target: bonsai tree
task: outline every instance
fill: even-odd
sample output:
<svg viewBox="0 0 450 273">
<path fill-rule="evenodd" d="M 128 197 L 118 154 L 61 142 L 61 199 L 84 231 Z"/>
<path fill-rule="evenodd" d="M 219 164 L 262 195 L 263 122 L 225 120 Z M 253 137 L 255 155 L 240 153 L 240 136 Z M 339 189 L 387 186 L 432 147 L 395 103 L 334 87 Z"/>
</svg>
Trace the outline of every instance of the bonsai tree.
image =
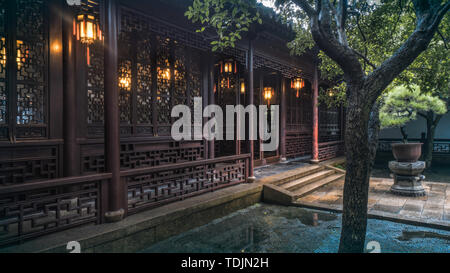
<svg viewBox="0 0 450 273">
<path fill-rule="evenodd" d="M 431 112 L 437 115 L 444 115 L 447 111 L 447 107 L 445 102 L 437 97 L 421 93 L 418 86 L 414 86 L 409 89 L 404 86 L 399 86 L 394 88 L 384 97 L 382 106 L 380 112 L 380 120 L 382 128 L 399 128 L 403 138 L 403 143 L 408 143 L 408 134 L 406 128 L 406 124 L 417 119 L 418 114 L 428 113 Z"/>
</svg>

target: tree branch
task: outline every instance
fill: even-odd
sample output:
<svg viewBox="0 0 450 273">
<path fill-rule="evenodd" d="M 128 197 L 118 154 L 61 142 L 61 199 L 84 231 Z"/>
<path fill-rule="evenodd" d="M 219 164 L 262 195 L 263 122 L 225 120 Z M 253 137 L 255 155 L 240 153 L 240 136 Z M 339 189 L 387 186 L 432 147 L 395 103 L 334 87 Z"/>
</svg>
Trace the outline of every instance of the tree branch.
<svg viewBox="0 0 450 273">
<path fill-rule="evenodd" d="M 371 66 L 372 68 L 377 69 L 377 66 L 370 61 L 366 56 L 356 50 L 352 49 L 354 53 L 364 60 L 367 64 Z"/>
<path fill-rule="evenodd" d="M 309 4 L 307 0 L 292 0 L 293 2 L 294 3 L 300 7 L 308 16 L 309 17 L 311 18 L 317 15 L 317 11 Z"/>
<path fill-rule="evenodd" d="M 441 38 L 444 44 L 445 49 L 449 50 L 447 49 L 449 49 L 447 44 L 447 40 L 443 35 L 442 33 L 438 28 L 437 32 Z"/>
<path fill-rule="evenodd" d="M 351 48 L 341 43 L 336 37 L 332 28 L 331 14 L 332 12 L 329 0 L 319 0 L 317 5 L 319 9 L 318 12 L 318 16 L 311 17 L 311 32 L 314 40 L 319 48 L 339 65 L 347 76 L 352 74 L 352 79 L 356 79 L 362 80 L 364 77 L 364 72 L 357 56 Z M 351 81 L 350 77 L 348 80 Z"/>
<path fill-rule="evenodd" d="M 369 95 L 369 99 L 374 102 L 385 88 L 423 52 L 427 48 L 433 37 L 443 17 L 450 7 L 450 1 L 442 6 L 436 5 L 437 0 L 431 4 L 424 0 L 413 0 L 416 12 L 417 21 L 415 30 L 403 45 L 387 60 L 367 78 L 366 84 L 370 86 L 369 90 L 373 90 Z"/>
</svg>

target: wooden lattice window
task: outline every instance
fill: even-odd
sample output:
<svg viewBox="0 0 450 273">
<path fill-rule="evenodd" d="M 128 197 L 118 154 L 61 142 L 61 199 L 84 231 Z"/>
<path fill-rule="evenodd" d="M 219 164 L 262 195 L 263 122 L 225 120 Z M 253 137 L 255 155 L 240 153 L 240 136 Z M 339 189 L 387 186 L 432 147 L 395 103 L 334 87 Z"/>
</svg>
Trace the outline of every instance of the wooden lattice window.
<svg viewBox="0 0 450 273">
<path fill-rule="evenodd" d="M 287 111 L 286 116 L 286 120 L 288 131 L 294 132 L 301 133 L 311 132 L 312 126 L 312 114 L 311 85 L 307 80 L 305 87 L 298 91 L 295 89 L 290 87 L 290 80 L 289 82 L 289 86 L 287 89 L 286 97 Z"/>
<path fill-rule="evenodd" d="M 323 143 L 337 141 L 341 140 L 341 109 L 338 107 L 329 107 L 324 104 L 319 104 L 319 142 Z"/>
<path fill-rule="evenodd" d="M 146 18 L 138 15 L 131 17 L 126 12 L 121 15 L 120 21 L 118 71 L 120 120 L 122 136 L 169 136 L 171 132 L 171 126 L 173 122 L 171 115 L 172 107 L 181 104 L 193 107 L 194 97 L 201 97 L 201 84 L 202 76 L 200 63 L 201 59 L 201 51 L 189 47 L 173 38 L 155 33 Z M 88 69 L 88 127 L 97 129 L 88 131 L 98 135 L 102 134 L 102 128 L 104 107 L 103 88 L 103 54 L 95 45 L 90 48 L 90 59 L 91 63 Z"/>
<path fill-rule="evenodd" d="M 41 0 L 0 0 L 0 139 L 9 139 L 13 141 L 17 139 L 44 138 L 48 137 L 48 99 L 47 80 L 48 62 L 47 58 L 48 46 L 48 38 L 46 18 L 46 2 Z"/>
</svg>

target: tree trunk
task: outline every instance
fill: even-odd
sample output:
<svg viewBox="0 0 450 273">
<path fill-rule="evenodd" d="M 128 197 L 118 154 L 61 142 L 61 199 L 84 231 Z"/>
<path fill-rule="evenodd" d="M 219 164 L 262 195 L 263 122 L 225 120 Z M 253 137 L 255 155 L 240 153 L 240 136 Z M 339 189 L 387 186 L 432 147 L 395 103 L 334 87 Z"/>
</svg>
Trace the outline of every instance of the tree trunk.
<svg viewBox="0 0 450 273">
<path fill-rule="evenodd" d="M 345 134 L 347 166 L 347 171 L 344 189 L 344 206 L 342 225 L 342 230 L 339 253 L 364 253 L 367 224 L 369 184 L 371 171 L 376 153 L 376 144 L 379 130 L 377 130 L 378 123 L 377 114 L 378 111 L 374 110 L 371 118 L 371 109 L 363 109 L 357 98 L 352 98 L 349 102 L 347 113 L 346 122 L 347 126 Z M 350 91 L 349 94 L 356 94 Z"/>
<path fill-rule="evenodd" d="M 435 124 L 434 115 L 432 114 L 428 114 L 426 119 L 427 123 L 427 132 L 425 146 L 425 151 L 424 160 L 426 163 L 427 168 L 431 168 L 432 164 L 434 147 L 434 143 L 436 128 Z"/>
<path fill-rule="evenodd" d="M 408 143 L 408 135 L 406 131 L 406 127 L 404 126 L 400 128 L 400 129 L 402 136 L 403 140 L 402 140 L 404 144 Z"/>
</svg>

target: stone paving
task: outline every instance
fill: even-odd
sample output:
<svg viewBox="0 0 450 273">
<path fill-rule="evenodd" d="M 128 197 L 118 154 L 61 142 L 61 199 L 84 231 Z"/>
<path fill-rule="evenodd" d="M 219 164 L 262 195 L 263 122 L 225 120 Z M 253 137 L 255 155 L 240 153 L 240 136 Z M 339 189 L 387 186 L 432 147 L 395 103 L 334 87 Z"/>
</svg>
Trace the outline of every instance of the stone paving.
<svg viewBox="0 0 450 273">
<path fill-rule="evenodd" d="M 395 217 L 410 219 L 419 222 L 438 222 L 450 226 L 450 184 L 427 182 L 423 184 L 428 195 L 424 197 L 404 197 L 391 194 L 390 189 L 393 184 L 393 179 L 381 179 L 375 178 L 371 180 L 369 199 L 369 213 L 384 214 Z M 342 209 L 344 180 L 339 180 L 320 189 L 300 199 L 299 202 L 313 204 L 317 204 L 321 206 L 327 206 L 333 209 Z"/>
</svg>

